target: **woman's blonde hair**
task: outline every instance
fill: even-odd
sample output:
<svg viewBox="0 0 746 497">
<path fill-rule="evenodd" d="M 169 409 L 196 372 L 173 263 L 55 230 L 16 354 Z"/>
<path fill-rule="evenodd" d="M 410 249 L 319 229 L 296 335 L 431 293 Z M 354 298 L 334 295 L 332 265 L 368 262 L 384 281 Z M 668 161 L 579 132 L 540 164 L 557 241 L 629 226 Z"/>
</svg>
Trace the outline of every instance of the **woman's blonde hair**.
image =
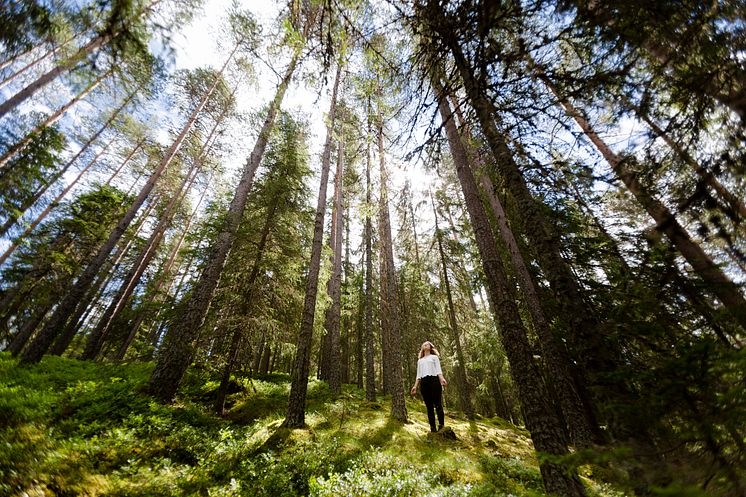
<svg viewBox="0 0 746 497">
<path fill-rule="evenodd" d="M 423 350 L 424 350 L 423 346 L 426 344 L 430 344 L 430 353 L 436 356 L 439 356 L 439 353 L 432 343 L 433 342 L 427 341 L 422 343 L 422 345 L 419 352 L 418 359 L 423 357 L 424 355 Z"/>
</svg>

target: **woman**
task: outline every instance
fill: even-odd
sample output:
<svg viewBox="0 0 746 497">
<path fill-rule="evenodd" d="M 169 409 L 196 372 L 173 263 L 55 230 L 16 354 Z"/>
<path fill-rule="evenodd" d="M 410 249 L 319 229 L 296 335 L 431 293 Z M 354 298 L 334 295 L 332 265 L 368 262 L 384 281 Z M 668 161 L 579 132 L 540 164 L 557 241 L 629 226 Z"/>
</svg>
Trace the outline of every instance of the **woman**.
<svg viewBox="0 0 746 497">
<path fill-rule="evenodd" d="M 426 405 L 429 424 L 432 432 L 440 431 L 444 425 L 444 413 L 442 403 L 442 387 L 446 386 L 447 382 L 443 375 L 439 359 L 439 354 L 431 342 L 427 341 L 422 344 L 417 365 L 417 376 L 416 381 L 410 392 L 412 396 L 416 395 L 417 387 L 421 385 L 421 393 Z M 437 430 L 435 423 L 435 413 L 436 409 L 439 423 Z"/>
</svg>

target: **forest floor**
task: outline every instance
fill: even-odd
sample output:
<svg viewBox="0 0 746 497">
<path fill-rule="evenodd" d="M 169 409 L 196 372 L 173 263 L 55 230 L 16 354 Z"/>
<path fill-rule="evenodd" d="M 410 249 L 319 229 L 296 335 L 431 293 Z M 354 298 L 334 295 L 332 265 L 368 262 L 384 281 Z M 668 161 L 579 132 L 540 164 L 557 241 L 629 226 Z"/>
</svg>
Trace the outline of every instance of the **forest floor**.
<svg viewBox="0 0 746 497">
<path fill-rule="evenodd" d="M 479 418 L 473 423 L 446 409 L 446 431 L 430 435 L 422 401 L 408 399 L 410 423 L 402 424 L 389 419 L 390 404 L 384 399 L 379 402 L 366 402 L 363 392 L 350 384 L 335 398 L 322 381 L 310 381 L 305 430 L 289 430 L 281 427 L 289 389 L 289 376 L 280 374 L 236 383 L 227 414 L 222 418 L 211 413 L 211 399 L 217 384 L 206 372 L 192 372 L 187 378 L 177 403 L 165 407 L 143 393 L 153 364 L 101 364 L 47 356 L 39 365 L 21 368 L 6 353 L 0 355 L 0 495 L 17 496 L 79 495 L 164 496 L 189 495 L 220 496 L 423 496 L 544 496 L 537 460 L 526 431 L 499 418 Z M 625 494 L 601 482 L 603 471 L 584 465 L 580 470 L 590 495 L 619 497 Z"/>
</svg>

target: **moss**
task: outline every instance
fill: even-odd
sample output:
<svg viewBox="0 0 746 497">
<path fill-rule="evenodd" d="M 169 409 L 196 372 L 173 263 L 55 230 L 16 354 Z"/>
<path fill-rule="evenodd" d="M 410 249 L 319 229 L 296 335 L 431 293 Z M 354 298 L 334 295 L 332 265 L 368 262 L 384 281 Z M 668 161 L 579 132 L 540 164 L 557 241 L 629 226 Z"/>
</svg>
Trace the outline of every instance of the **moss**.
<svg viewBox="0 0 746 497">
<path fill-rule="evenodd" d="M 153 366 L 148 364 L 108 365 L 51 357 L 32 367 L 18 367 L 7 354 L 0 354 L 0 443 L 8 449 L 0 452 L 0 495 L 96 495 L 119 496 L 237 495 L 278 496 L 315 495 L 430 495 L 449 496 L 513 494 L 517 496 L 543 495 L 536 459 L 524 430 L 498 419 L 470 421 L 448 415 L 446 421 L 454 436 L 430 436 L 422 402 L 408 400 L 410 422 L 405 424 L 389 419 L 390 404 L 386 397 L 370 403 L 353 385 L 345 385 L 340 395 L 333 395 L 322 381 L 309 382 L 306 429 L 290 430 L 282 427 L 290 380 L 287 375 L 271 375 L 251 380 L 239 377 L 232 380 L 239 386 L 231 396 L 233 406 L 226 418 L 213 415 L 210 396 L 216 385 L 205 370 L 192 370 L 176 404 L 163 406 L 142 392 Z M 595 495 L 616 495 L 610 487 L 587 480 Z"/>
</svg>

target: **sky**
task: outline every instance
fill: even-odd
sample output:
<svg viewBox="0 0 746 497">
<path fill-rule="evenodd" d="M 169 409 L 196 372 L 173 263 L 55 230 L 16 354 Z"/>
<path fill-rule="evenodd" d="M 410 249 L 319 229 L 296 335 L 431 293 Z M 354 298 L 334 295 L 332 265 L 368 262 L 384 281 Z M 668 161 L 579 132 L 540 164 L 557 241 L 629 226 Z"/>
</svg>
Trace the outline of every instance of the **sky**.
<svg viewBox="0 0 746 497">
<path fill-rule="evenodd" d="M 207 66 L 219 68 L 228 52 L 221 44 L 220 26 L 233 2 L 229 0 L 207 0 L 199 14 L 174 37 L 173 44 L 175 51 L 173 69 L 191 69 Z M 309 87 L 296 77 L 285 97 L 281 108 L 285 110 L 304 115 L 309 121 L 311 165 L 316 174 L 310 186 L 314 193 L 308 204 L 315 207 L 318 188 L 318 175 L 321 155 L 326 134 L 324 119 L 329 107 L 329 91 L 334 78 L 329 76 L 327 88 Z M 386 163 L 389 169 L 391 194 L 389 205 L 393 206 L 396 194 L 403 188 L 406 181 L 410 181 L 416 200 L 424 199 L 435 180 L 434 175 L 424 170 L 420 163 L 404 163 L 400 159 L 407 151 L 399 148 L 394 149 L 387 143 Z M 246 112 L 256 111 L 272 99 L 278 79 L 265 63 L 258 61 L 253 65 L 256 72 L 255 85 L 242 85 L 237 98 L 239 110 Z M 284 3 L 264 0 L 245 0 L 238 3 L 240 8 L 250 10 L 264 28 L 263 32 L 269 35 Z M 255 141 L 254 135 L 237 144 L 224 159 L 229 169 L 237 171 L 241 168 Z M 430 232 L 435 228 L 429 209 L 420 209 L 416 214 L 420 228 Z M 358 246 L 360 234 L 359 230 L 351 229 L 351 246 Z M 397 217 L 390 206 L 394 234 L 399 230 Z M 263 36 L 263 51 L 262 58 L 266 58 L 266 44 L 272 41 Z M 327 198 L 331 198 L 332 183 L 330 182 Z M 377 178 L 377 161 L 372 172 Z M 304 70 L 314 70 L 307 66 Z M 274 68 L 279 71 L 283 68 Z"/>
</svg>

